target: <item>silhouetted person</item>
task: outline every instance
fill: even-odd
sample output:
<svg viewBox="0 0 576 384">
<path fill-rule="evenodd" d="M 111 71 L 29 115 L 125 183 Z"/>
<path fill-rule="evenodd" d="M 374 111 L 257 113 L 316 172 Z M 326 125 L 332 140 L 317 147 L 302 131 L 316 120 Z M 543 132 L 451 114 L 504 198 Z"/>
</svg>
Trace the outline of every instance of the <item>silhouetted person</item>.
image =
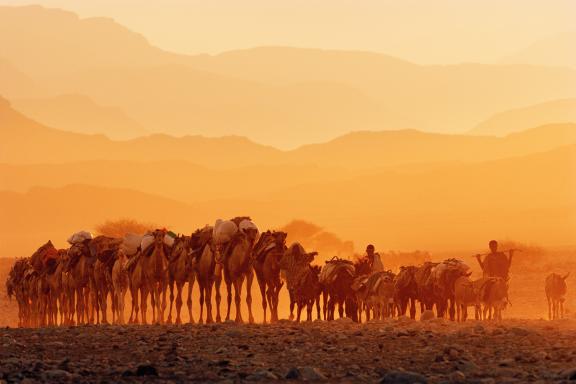
<svg viewBox="0 0 576 384">
<path fill-rule="evenodd" d="M 508 280 L 508 278 L 514 250 L 508 250 L 508 256 L 503 252 L 498 251 L 498 242 L 492 239 L 489 243 L 490 253 L 486 254 L 484 260 L 481 259 L 481 255 L 477 253 L 476 257 L 483 271 L 484 277 L 500 277 Z"/>
<path fill-rule="evenodd" d="M 375 248 L 373 244 L 369 244 L 366 249 L 366 255 L 372 272 L 376 272 L 384 270 L 382 260 L 381 262 L 380 254 L 375 252 Z"/>
</svg>

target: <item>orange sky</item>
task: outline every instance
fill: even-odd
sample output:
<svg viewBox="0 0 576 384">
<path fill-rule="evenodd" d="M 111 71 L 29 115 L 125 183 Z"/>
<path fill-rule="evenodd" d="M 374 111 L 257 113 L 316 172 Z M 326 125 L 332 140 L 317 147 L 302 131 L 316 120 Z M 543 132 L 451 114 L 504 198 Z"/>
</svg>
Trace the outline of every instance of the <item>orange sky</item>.
<svg viewBox="0 0 576 384">
<path fill-rule="evenodd" d="M 541 39 L 569 31 L 575 31 L 576 2 L 571 0 L 524 1 L 520 0 L 434 0 L 406 0 L 320 1 L 300 0 L 280 1 L 258 0 L 213 0 L 209 1 L 187 0 L 81 0 L 0 0 L 0 5 L 17 5 L 38 4 L 77 12 L 82 17 L 104 16 L 112 18 L 131 29 L 142 33 L 153 43 L 165 49 L 187 53 L 214 52 L 264 45 L 283 45 L 304 47 L 356 49 L 382 52 L 420 63 L 452 63 L 466 61 L 494 62 Z"/>
</svg>

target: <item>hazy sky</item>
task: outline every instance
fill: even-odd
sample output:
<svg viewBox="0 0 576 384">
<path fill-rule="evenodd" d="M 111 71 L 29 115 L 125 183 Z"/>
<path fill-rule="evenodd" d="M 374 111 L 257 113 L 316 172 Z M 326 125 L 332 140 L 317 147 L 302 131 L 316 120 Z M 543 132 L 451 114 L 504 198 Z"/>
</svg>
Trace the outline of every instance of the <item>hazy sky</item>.
<svg viewBox="0 0 576 384">
<path fill-rule="evenodd" d="M 494 61 L 543 38 L 576 29 L 576 0 L 282 0 L 37 0 L 0 0 L 0 4 L 39 4 L 72 10 L 84 17 L 97 16 L 109 16 L 130 28 L 143 34 L 154 44 L 166 49 L 186 53 L 215 52 L 264 45 L 284 45 L 306 47 L 355 49 L 378 51 L 422 63 L 449 63 L 465 61 Z"/>
</svg>

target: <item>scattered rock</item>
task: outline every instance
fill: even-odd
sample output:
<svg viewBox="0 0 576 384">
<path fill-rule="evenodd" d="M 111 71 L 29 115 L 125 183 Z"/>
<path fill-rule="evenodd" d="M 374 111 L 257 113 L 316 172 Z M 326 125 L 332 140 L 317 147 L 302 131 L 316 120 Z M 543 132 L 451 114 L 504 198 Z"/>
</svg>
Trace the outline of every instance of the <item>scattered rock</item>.
<svg viewBox="0 0 576 384">
<path fill-rule="evenodd" d="M 455 383 L 465 383 L 466 381 L 466 376 L 463 372 L 459 371 L 453 371 L 449 376 L 449 378 L 450 382 Z"/>
<path fill-rule="evenodd" d="M 427 378 L 420 374 L 414 372 L 406 371 L 390 371 L 384 375 L 380 381 L 381 384 L 427 384 L 428 382 Z"/>
<path fill-rule="evenodd" d="M 307 366 L 303 367 L 295 368 L 290 369 L 285 376 L 286 379 L 296 380 L 315 381 L 326 380 L 327 378 L 323 373 L 316 368 Z"/>
<path fill-rule="evenodd" d="M 143 364 L 145 365 L 139 365 L 137 368 L 136 372 L 136 376 L 158 376 L 158 372 L 156 368 L 152 365 L 148 364 Z"/>
<path fill-rule="evenodd" d="M 278 380 L 278 376 L 277 376 L 273 373 L 267 370 L 260 370 L 246 377 L 246 380 L 253 381 L 263 381 Z"/>
<path fill-rule="evenodd" d="M 51 370 L 48 370 L 43 373 L 43 376 L 50 381 L 56 382 L 59 381 L 64 381 L 68 380 L 71 376 L 69 372 L 59 369 L 55 369 Z"/>
</svg>

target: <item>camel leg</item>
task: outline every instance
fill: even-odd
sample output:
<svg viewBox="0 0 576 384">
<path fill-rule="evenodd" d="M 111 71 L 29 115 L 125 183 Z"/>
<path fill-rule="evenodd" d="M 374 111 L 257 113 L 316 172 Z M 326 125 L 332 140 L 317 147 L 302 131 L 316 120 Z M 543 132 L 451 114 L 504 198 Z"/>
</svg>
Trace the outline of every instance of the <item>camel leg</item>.
<svg viewBox="0 0 576 384">
<path fill-rule="evenodd" d="M 112 324 L 113 324 L 117 325 L 118 323 L 117 315 L 118 311 L 117 307 L 118 305 L 117 297 L 113 288 L 114 287 L 110 287 L 109 291 L 110 291 L 111 302 L 112 316 Z"/>
<path fill-rule="evenodd" d="M 342 301 L 338 301 L 338 308 L 339 318 L 343 318 L 344 316 L 344 302 Z"/>
<path fill-rule="evenodd" d="M 122 295 L 124 293 L 119 290 L 120 289 L 115 289 L 114 297 L 115 296 L 117 303 L 117 304 L 116 308 L 117 312 L 116 320 L 117 324 L 122 325 L 124 324 L 123 311 L 124 313 L 124 299 Z"/>
<path fill-rule="evenodd" d="M 138 289 L 132 285 L 130 286 L 131 296 L 131 300 L 132 304 L 130 317 L 129 320 L 129 324 L 137 324 L 138 322 L 138 314 L 139 310 L 138 297 Z"/>
<path fill-rule="evenodd" d="M 173 280 L 169 282 L 168 285 L 170 291 L 169 302 L 169 306 L 168 315 L 166 323 L 168 324 L 172 324 L 172 311 L 174 299 L 174 282 Z"/>
<path fill-rule="evenodd" d="M 177 287 L 176 306 L 176 324 L 180 325 L 182 323 L 181 316 L 181 310 L 183 302 L 182 297 L 182 292 L 184 283 L 183 282 L 180 282 L 176 283 Z M 171 313 L 171 309 L 170 312 L 169 318 L 170 320 Z M 172 305 L 172 298 L 171 301 L 170 305 Z"/>
<path fill-rule="evenodd" d="M 241 313 L 241 296 L 243 281 L 243 277 L 239 277 L 233 282 L 235 294 L 234 298 L 236 309 L 236 315 L 235 322 L 241 324 L 239 323 L 243 323 L 243 321 Z"/>
<path fill-rule="evenodd" d="M 320 301 L 320 295 L 317 295 L 315 298 L 316 307 L 317 313 L 317 319 L 320 320 L 321 320 L 321 316 Z"/>
<path fill-rule="evenodd" d="M 102 324 L 108 324 L 107 317 L 107 304 L 108 290 L 109 289 L 105 288 L 101 290 L 100 301 L 100 308 L 102 312 Z"/>
<path fill-rule="evenodd" d="M 266 284 L 267 288 L 266 289 L 266 299 L 270 308 L 271 318 L 270 322 L 273 323 L 271 322 L 277 321 L 274 319 L 273 308 L 273 288 L 270 284 Z"/>
<path fill-rule="evenodd" d="M 154 293 L 154 288 L 155 290 L 154 284 L 151 284 L 147 289 L 148 293 L 150 296 L 150 306 L 152 309 L 152 320 L 151 324 L 155 324 L 156 322 L 156 315 L 157 317 L 156 308 L 156 299 Z"/>
<path fill-rule="evenodd" d="M 86 286 L 85 291 L 85 309 L 87 309 L 87 316 L 89 324 L 95 324 L 95 311 L 97 304 L 97 298 L 96 294 L 97 294 L 96 290 Z"/>
<path fill-rule="evenodd" d="M 232 298 L 232 282 L 230 282 L 226 281 L 227 297 L 227 311 L 225 320 L 227 321 L 230 320 L 230 314 Z"/>
<path fill-rule="evenodd" d="M 211 299 L 213 284 L 215 284 L 211 281 L 205 286 L 206 306 L 206 323 L 213 323 L 212 310 L 212 306 Z"/>
<path fill-rule="evenodd" d="M 560 318 L 563 319 L 564 317 L 564 313 L 563 300 L 561 300 L 559 305 L 560 307 Z"/>
<path fill-rule="evenodd" d="M 77 300 L 76 301 L 76 316 L 77 318 L 76 323 L 79 325 L 83 324 L 84 322 L 83 314 L 84 308 L 83 309 L 84 303 L 84 296 L 81 288 L 77 288 L 76 293 Z"/>
<path fill-rule="evenodd" d="M 300 322 L 301 312 L 303 308 L 303 306 L 301 302 L 299 300 L 297 304 L 297 309 L 296 322 Z"/>
<path fill-rule="evenodd" d="M 164 324 L 164 316 L 167 306 L 167 283 L 165 278 L 162 283 L 159 286 L 159 296 L 161 292 L 162 298 L 162 303 L 160 308 L 160 324 Z"/>
<path fill-rule="evenodd" d="M 289 290 L 289 299 L 290 303 L 289 304 L 290 308 L 290 312 L 289 319 L 290 321 L 294 320 L 294 315 L 293 313 L 295 305 L 294 296 L 293 291 Z"/>
<path fill-rule="evenodd" d="M 220 323 L 221 321 L 220 309 L 221 297 L 220 291 L 221 283 L 221 278 L 216 278 L 215 283 L 216 293 L 215 291 L 216 311 L 216 322 Z"/>
<path fill-rule="evenodd" d="M 335 300 L 333 297 L 329 297 L 328 302 L 328 309 L 327 314 L 328 320 L 332 320 L 331 321 L 335 320 L 335 316 L 336 304 Z"/>
<path fill-rule="evenodd" d="M 312 318 L 313 302 L 314 304 L 313 299 L 312 300 L 308 300 L 307 305 L 307 321 L 310 322 L 312 321 Z"/>
<path fill-rule="evenodd" d="M 195 278 L 194 274 L 191 274 L 191 275 L 188 282 L 188 288 L 187 305 L 189 316 L 189 322 L 190 324 L 194 324 L 194 319 L 192 311 L 193 300 L 192 302 L 193 287 L 195 282 Z"/>
<path fill-rule="evenodd" d="M 147 324 L 147 318 L 146 320 L 147 310 L 147 301 L 148 291 L 147 287 L 143 286 L 144 287 L 141 287 L 140 297 L 141 301 L 141 323 L 145 325 Z"/>
<path fill-rule="evenodd" d="M 206 291 L 204 283 L 200 283 L 199 281 L 200 291 L 199 297 L 200 309 L 200 313 L 198 322 L 199 324 L 203 324 L 204 320 L 203 319 L 204 306 L 205 298 L 205 291 Z"/>
<path fill-rule="evenodd" d="M 266 324 L 267 318 L 267 305 L 266 288 L 265 283 L 262 278 L 257 275 L 257 280 L 259 287 L 262 299 L 263 317 L 263 324 Z"/>
<path fill-rule="evenodd" d="M 454 300 L 452 297 L 450 300 L 449 308 L 449 312 L 450 320 L 453 321 L 455 320 L 455 305 Z"/>
<path fill-rule="evenodd" d="M 252 284 L 254 277 L 254 273 L 252 268 L 250 268 L 246 275 L 246 281 L 247 285 L 246 286 L 247 293 L 246 294 L 246 302 L 248 309 L 249 320 L 249 324 L 253 324 L 254 323 L 254 319 L 252 311 L 252 293 L 251 295 Z M 272 312 L 272 307 L 271 310 Z"/>
</svg>

